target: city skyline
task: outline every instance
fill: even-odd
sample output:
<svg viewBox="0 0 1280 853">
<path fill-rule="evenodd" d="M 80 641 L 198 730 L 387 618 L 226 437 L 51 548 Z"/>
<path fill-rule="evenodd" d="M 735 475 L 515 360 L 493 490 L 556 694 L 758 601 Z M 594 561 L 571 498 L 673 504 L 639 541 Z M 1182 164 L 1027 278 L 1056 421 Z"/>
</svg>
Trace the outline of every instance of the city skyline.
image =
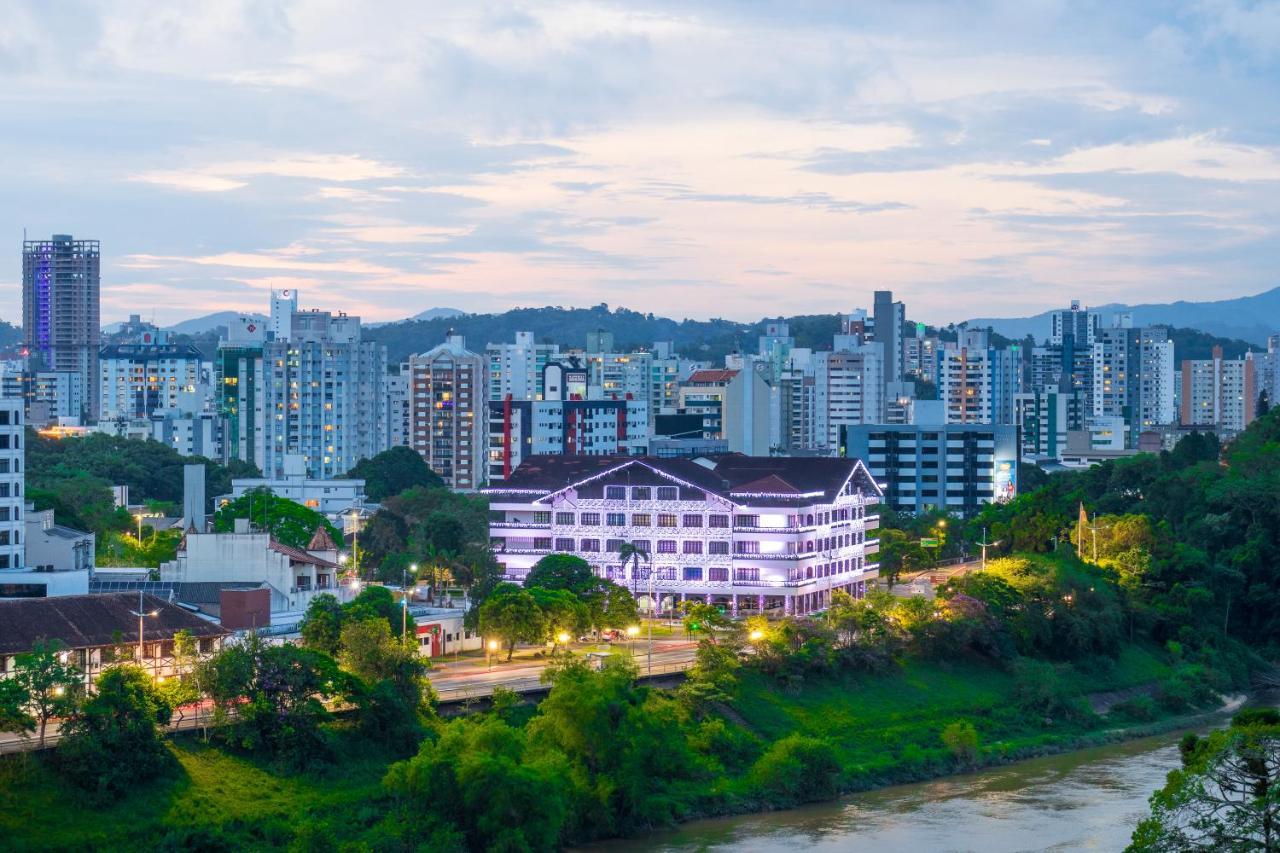
<svg viewBox="0 0 1280 853">
<path fill-rule="evenodd" d="M 1066 292 L 1091 304 L 1233 297 L 1273 287 L 1275 182 L 1280 177 L 1273 104 L 1280 17 L 1273 8 L 1220 0 L 1173 13 L 1149 3 L 1097 9 L 1058 3 L 979 4 L 960 13 L 945 5 L 878 6 L 633 3 L 617 6 L 552 3 L 482 10 L 394 3 L 352 25 L 311 3 L 172 9 L 150 15 L 129 4 L 85 4 L 74 16 L 20 3 L 0 44 L 9 130 L 0 145 L 13 168 L 1 179 L 13 248 L 0 268 L 0 316 L 18 317 L 19 237 L 69 233 L 103 241 L 103 320 L 139 313 L 166 323 L 213 310 L 259 310 L 270 287 L 299 287 L 317 302 L 382 322 L 441 305 L 468 311 L 601 302 L 680 315 L 737 319 L 836 310 L 879 288 L 893 288 L 931 322 L 967 315 L 1024 315 L 1057 306 Z"/>
</svg>

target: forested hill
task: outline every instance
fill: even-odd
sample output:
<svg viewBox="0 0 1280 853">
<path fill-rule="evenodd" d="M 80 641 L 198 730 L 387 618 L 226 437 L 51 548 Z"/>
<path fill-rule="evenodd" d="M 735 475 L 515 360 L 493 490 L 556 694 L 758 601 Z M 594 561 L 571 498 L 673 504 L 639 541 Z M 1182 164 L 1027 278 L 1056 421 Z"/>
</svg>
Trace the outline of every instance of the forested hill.
<svg viewBox="0 0 1280 853">
<path fill-rule="evenodd" d="M 463 335 L 470 350 L 482 352 L 488 343 L 513 342 L 518 331 L 532 331 L 539 342 L 554 342 L 565 348 L 585 348 L 588 333 L 601 330 L 613 333 L 616 348 L 622 352 L 650 346 L 656 341 L 673 341 L 679 354 L 720 364 L 725 355 L 736 351 L 755 352 L 768 319 L 747 324 L 721 319 L 680 321 L 603 304 L 590 308 L 522 308 L 496 314 L 467 314 L 453 317 L 406 321 L 365 328 L 364 337 L 387 345 L 389 363 L 397 364 L 412 354 L 423 352 L 442 342 L 450 331 Z M 1237 357 L 1251 349 L 1246 341 L 1220 338 L 1192 329 L 1172 329 L 1176 360 L 1209 358 L 1213 345 L 1221 345 L 1227 358 Z M 829 349 L 840 323 L 837 313 L 786 317 L 798 348 Z M 943 332 L 944 338 L 954 339 L 954 328 Z"/>
<path fill-rule="evenodd" d="M 532 331 L 539 342 L 550 341 L 565 347 L 585 347 L 588 333 L 601 330 L 613 333 L 616 348 L 627 351 L 659 341 L 673 341 L 679 353 L 696 358 L 717 361 L 735 350 L 755 351 L 766 321 L 749 324 L 720 319 L 680 321 L 621 308 L 614 310 L 603 304 L 590 308 L 568 308 L 556 307 L 515 309 L 499 314 L 472 314 L 438 319 L 405 321 L 365 329 L 365 338 L 386 344 L 390 363 L 394 364 L 411 354 L 425 351 L 444 340 L 450 329 L 464 336 L 469 349 L 482 352 L 487 343 L 513 342 L 517 331 Z M 836 314 L 788 318 L 798 346 L 828 347 L 840 324 Z"/>
</svg>

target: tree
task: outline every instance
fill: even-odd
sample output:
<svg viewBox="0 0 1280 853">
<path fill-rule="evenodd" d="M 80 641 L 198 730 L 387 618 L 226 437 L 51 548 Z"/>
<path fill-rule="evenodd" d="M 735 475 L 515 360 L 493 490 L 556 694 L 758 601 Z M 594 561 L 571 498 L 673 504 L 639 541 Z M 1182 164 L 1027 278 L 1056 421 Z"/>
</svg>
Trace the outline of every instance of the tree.
<svg viewBox="0 0 1280 853">
<path fill-rule="evenodd" d="M 1130 851 L 1167 850 L 1280 850 L 1280 715 L 1273 709 L 1257 709 L 1239 713 L 1228 728 L 1202 738 L 1190 733 L 1181 744 L 1183 768 L 1170 772 L 1166 785 L 1150 797 L 1151 815 L 1139 823 L 1133 835 Z"/>
<path fill-rule="evenodd" d="M 587 630 L 590 624 L 590 614 L 587 606 L 572 592 L 566 589 L 547 589 L 529 586 L 528 591 L 543 614 L 545 638 L 552 642 L 553 655 L 560 645 L 560 635 L 564 632 L 575 639 Z"/>
<path fill-rule="evenodd" d="M 356 621 L 348 620 L 342 627 L 340 661 L 342 668 L 356 677 L 348 687 L 348 696 L 358 709 L 361 726 L 366 734 L 403 753 L 411 752 L 422 737 L 424 717 L 429 710 L 428 696 L 432 695 L 426 676 L 427 666 L 415 647 L 394 639 L 385 620 L 376 617 Z"/>
<path fill-rule="evenodd" d="M 618 557 L 620 563 L 624 570 L 629 562 L 631 566 L 632 589 L 633 595 L 639 595 L 636 586 L 639 575 L 639 569 L 641 562 L 651 564 L 652 558 L 648 551 L 641 548 L 630 542 L 623 542 L 619 550 Z M 656 609 L 653 602 L 649 602 L 649 611 L 651 615 Z"/>
<path fill-rule="evenodd" d="M 682 608 L 684 614 L 683 621 L 686 632 L 692 635 L 700 632 L 705 633 L 706 637 L 712 644 L 716 643 L 716 630 L 728 628 L 731 622 L 719 609 L 707 603 L 689 600 L 683 603 Z"/>
<path fill-rule="evenodd" d="M 403 629 L 409 632 L 411 636 L 416 636 L 416 626 L 412 616 L 406 616 L 402 604 L 396 601 L 390 589 L 382 586 L 368 585 L 352 601 L 342 606 L 342 623 L 351 620 L 361 620 L 375 617 L 384 619 L 389 626 L 392 634 L 399 637 Z"/>
<path fill-rule="evenodd" d="M 218 532 L 232 532 L 236 519 L 248 519 L 258 528 L 268 530 L 275 540 L 286 546 L 303 549 L 307 546 L 318 528 L 323 527 L 335 543 L 343 542 L 342 534 L 320 513 L 294 501 L 277 496 L 264 486 L 249 491 L 219 508 L 214 519 L 214 529 Z"/>
<path fill-rule="evenodd" d="M 334 660 L 321 652 L 289 644 L 267 645 L 254 633 L 243 644 L 228 646 L 200 665 L 200 677 L 215 705 L 215 718 L 223 722 L 235 721 L 235 725 L 223 725 L 219 731 L 230 744 L 251 752 L 264 752 L 285 768 L 302 769 L 328 758 L 328 748 L 320 734 L 319 724 L 331 716 L 321 700 L 340 694 L 345 685 Z"/>
<path fill-rule="evenodd" d="M 913 539 L 906 531 L 886 527 L 879 532 L 880 542 L 878 556 L 880 566 L 879 573 L 885 580 L 890 589 L 896 584 L 903 571 L 913 571 L 921 568 L 927 563 L 928 559 L 918 540 Z"/>
<path fill-rule="evenodd" d="M 135 784 L 155 777 L 175 763 L 163 743 L 156 727 L 169 723 L 171 709 L 144 670 L 132 665 L 108 668 L 97 679 L 95 692 L 63 726 L 63 737 L 57 748 L 57 763 L 74 783 L 103 797 L 128 791 Z"/>
<path fill-rule="evenodd" d="M 15 659 L 16 672 L 13 677 L 29 698 L 31 712 L 38 724 L 38 743 L 41 749 L 45 744 L 47 724 L 50 719 L 67 715 L 76 707 L 82 683 L 80 672 L 69 663 L 64 644 L 60 640 L 36 641 L 31 651 L 17 655 Z"/>
<path fill-rule="evenodd" d="M 311 599 L 299 628 L 304 645 L 335 657 L 339 652 L 343 617 L 343 607 L 335 596 L 329 593 L 321 593 Z"/>
<path fill-rule="evenodd" d="M 590 591 L 595 585 L 596 577 L 589 563 L 583 559 L 573 555 L 556 553 L 542 557 L 529 572 L 525 579 L 525 587 L 538 587 L 548 590 L 567 590 L 576 595 Z"/>
<path fill-rule="evenodd" d="M 507 660 L 511 661 L 516 643 L 521 642 L 540 642 L 545 635 L 546 620 L 542 611 L 529 591 L 514 584 L 505 583 L 499 585 L 487 598 L 478 611 L 478 623 L 481 636 L 498 638 L 507 647 Z"/>
<path fill-rule="evenodd" d="M 412 488 L 444 488 L 444 482 L 429 466 L 421 455 L 408 446 L 396 446 L 361 461 L 344 476 L 348 479 L 364 479 L 366 496 L 373 502 L 381 502 L 388 498 L 396 496 Z"/>
<path fill-rule="evenodd" d="M 623 628 L 635 624 L 639 618 L 637 601 L 628 589 L 608 579 L 596 578 L 593 587 L 581 596 L 588 609 L 590 628 L 598 631 L 607 628 Z"/>
<path fill-rule="evenodd" d="M 0 731 L 25 732 L 35 729 L 36 721 L 27 710 L 30 704 L 30 696 L 23 685 L 15 678 L 0 679 Z"/>
</svg>

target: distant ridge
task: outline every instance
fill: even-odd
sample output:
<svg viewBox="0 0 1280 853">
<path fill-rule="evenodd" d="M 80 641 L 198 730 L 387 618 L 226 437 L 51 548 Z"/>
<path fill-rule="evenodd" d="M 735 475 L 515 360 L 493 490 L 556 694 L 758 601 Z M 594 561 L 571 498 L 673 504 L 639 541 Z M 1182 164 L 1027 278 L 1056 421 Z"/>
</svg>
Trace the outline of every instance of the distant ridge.
<svg viewBox="0 0 1280 853">
<path fill-rule="evenodd" d="M 242 312 L 228 311 L 221 311 L 182 321 L 166 328 L 166 330 L 177 334 L 197 335 L 214 330 L 220 327 L 226 327 L 235 319 L 242 316 L 249 316 L 261 321 L 268 319 L 263 315 L 252 313 L 246 315 Z"/>
<path fill-rule="evenodd" d="M 1128 305 L 1115 303 L 1098 306 L 1088 306 L 1090 310 L 1099 312 L 1104 326 L 1110 325 L 1113 314 L 1126 312 L 1132 313 L 1135 325 L 1163 325 L 1200 330 L 1220 337 L 1240 339 L 1264 348 L 1268 335 L 1280 333 L 1280 286 L 1259 294 L 1223 300 L 1199 302 L 1180 301 L 1169 304 L 1152 304 Z M 977 318 L 967 321 L 971 327 L 991 327 L 998 333 L 1010 338 L 1024 338 L 1029 332 L 1039 341 L 1048 337 L 1051 329 L 1051 312 L 1045 312 L 1034 316 L 1018 318 Z"/>
<path fill-rule="evenodd" d="M 370 328 L 387 325 L 391 323 L 404 322 L 424 321 L 440 319 L 447 319 L 464 315 L 468 313 L 458 309 L 446 307 L 435 307 L 420 312 L 412 316 L 396 321 L 374 322 L 362 324 Z"/>
</svg>

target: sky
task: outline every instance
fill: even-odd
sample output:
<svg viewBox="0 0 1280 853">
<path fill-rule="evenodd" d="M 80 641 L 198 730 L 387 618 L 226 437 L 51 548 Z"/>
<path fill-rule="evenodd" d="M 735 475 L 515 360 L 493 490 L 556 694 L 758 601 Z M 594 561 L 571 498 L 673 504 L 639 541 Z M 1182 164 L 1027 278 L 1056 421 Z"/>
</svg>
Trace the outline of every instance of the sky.
<svg viewBox="0 0 1280 853">
<path fill-rule="evenodd" d="M 66 233 L 103 241 L 103 322 L 136 313 L 165 324 L 216 310 L 266 311 L 270 288 L 298 288 L 302 304 L 386 322 L 434 307 L 495 312 L 518 306 L 610 304 L 667 316 L 744 319 L 869 307 L 872 289 L 893 289 L 913 319 L 935 322 L 1034 313 L 1078 299 L 1088 304 L 1230 298 L 1274 287 L 1280 201 L 1280 3 L 1244 0 L 1061 2 L 1054 0 L 815 2 L 796 0 L 565 2 L 235 0 L 7 0 L 0 42 L 0 227 L 10 251 L 0 253 L 0 319 L 21 320 L 21 237 Z"/>
</svg>

